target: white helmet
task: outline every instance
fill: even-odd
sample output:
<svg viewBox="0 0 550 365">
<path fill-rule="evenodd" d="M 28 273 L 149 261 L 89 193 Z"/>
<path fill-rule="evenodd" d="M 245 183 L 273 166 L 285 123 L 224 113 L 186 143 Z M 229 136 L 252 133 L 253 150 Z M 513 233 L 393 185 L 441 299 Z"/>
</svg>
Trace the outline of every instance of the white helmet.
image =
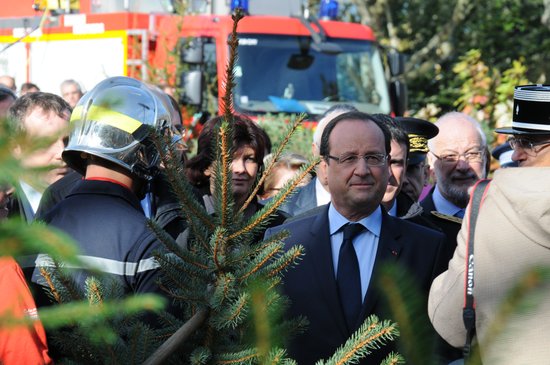
<svg viewBox="0 0 550 365">
<path fill-rule="evenodd" d="M 155 175 L 160 161 L 160 156 L 149 135 L 154 132 L 164 135 L 170 132 L 174 111 L 167 95 L 155 87 L 150 86 L 138 80 L 126 77 L 111 77 L 101 82 L 83 96 L 73 110 L 70 121 L 71 127 L 68 144 L 62 155 L 63 159 L 69 166 L 82 174 L 85 173 L 87 155 L 93 155 L 109 161 L 121 166 L 137 176 L 149 180 Z"/>
</svg>

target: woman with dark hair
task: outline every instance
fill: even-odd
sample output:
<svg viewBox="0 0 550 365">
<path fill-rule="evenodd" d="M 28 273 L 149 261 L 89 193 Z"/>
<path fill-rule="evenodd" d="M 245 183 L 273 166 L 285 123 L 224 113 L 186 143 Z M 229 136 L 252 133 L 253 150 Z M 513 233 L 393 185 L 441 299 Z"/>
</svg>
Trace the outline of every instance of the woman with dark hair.
<svg viewBox="0 0 550 365">
<path fill-rule="evenodd" d="M 234 134 L 233 143 L 234 150 L 232 163 L 234 196 L 238 206 L 242 205 L 251 191 L 257 175 L 263 165 L 266 141 L 260 128 L 250 119 L 240 116 L 235 116 L 233 127 Z M 223 117 L 216 117 L 206 122 L 198 138 L 196 156 L 188 160 L 186 167 L 186 173 L 190 182 L 204 193 L 211 194 L 213 189 L 211 179 L 214 168 L 213 164 L 217 131 L 223 120 Z"/>
<path fill-rule="evenodd" d="M 263 160 L 266 149 L 266 141 L 263 132 L 255 122 L 243 116 L 234 116 L 233 133 L 233 160 L 231 166 L 232 176 L 233 195 L 237 209 L 241 207 L 248 198 L 253 189 L 257 177 L 263 166 Z M 213 213 L 214 174 L 215 170 L 214 162 L 215 152 L 215 146 L 218 128 L 222 123 L 224 117 L 215 117 L 206 122 L 198 138 L 197 155 L 188 160 L 186 166 L 186 174 L 191 184 L 201 191 L 206 209 L 209 213 Z M 246 217 L 250 217 L 263 206 L 255 199 L 247 208 L 244 213 Z M 277 212 L 270 222 L 269 227 L 280 225 L 288 217 L 281 212 Z M 258 237 L 263 237 L 262 231 Z"/>
</svg>

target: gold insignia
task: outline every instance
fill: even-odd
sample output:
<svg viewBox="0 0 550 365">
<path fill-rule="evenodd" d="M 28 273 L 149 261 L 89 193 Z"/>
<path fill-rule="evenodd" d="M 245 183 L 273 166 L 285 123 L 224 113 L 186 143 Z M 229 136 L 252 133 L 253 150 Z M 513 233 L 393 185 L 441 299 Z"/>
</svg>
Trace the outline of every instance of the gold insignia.
<svg viewBox="0 0 550 365">
<path fill-rule="evenodd" d="M 422 152 L 426 153 L 429 151 L 428 146 L 427 144 L 428 140 L 425 136 L 414 134 L 408 134 L 410 145 L 410 152 Z"/>
<path fill-rule="evenodd" d="M 455 223 L 462 224 L 462 218 L 459 218 L 454 216 L 443 214 L 437 211 L 431 211 L 431 214 L 441 219 L 447 220 Z"/>
</svg>

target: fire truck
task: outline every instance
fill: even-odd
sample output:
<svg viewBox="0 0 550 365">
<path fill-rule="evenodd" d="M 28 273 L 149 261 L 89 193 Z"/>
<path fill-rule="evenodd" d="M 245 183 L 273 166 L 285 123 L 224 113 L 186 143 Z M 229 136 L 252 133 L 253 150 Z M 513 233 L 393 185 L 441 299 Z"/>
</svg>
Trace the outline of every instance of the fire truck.
<svg viewBox="0 0 550 365">
<path fill-rule="evenodd" d="M 402 80 L 403 56 L 396 52 L 387 52 L 378 44 L 371 28 L 364 25 L 338 21 L 336 11 L 338 4 L 335 0 L 322 0 L 319 13 L 313 15 L 301 0 L 231 0 L 190 1 L 184 15 L 176 11 L 178 1 L 130 0 L 2 0 L 8 3 L 0 8 L 0 73 L 15 76 L 17 83 L 34 82 L 44 91 L 58 93 L 60 83 L 66 79 L 75 79 L 87 90 L 106 77 L 121 75 L 136 77 L 158 85 L 177 87 L 182 104 L 213 113 L 218 112 L 224 88 L 225 70 L 229 54 L 227 42 L 233 23 L 230 15 L 236 5 L 249 14 L 238 25 L 238 58 L 235 69 L 234 108 L 236 112 L 254 116 L 269 113 L 307 113 L 312 120 L 336 103 L 348 103 L 365 112 L 401 115 L 406 107 L 406 87 Z"/>
</svg>

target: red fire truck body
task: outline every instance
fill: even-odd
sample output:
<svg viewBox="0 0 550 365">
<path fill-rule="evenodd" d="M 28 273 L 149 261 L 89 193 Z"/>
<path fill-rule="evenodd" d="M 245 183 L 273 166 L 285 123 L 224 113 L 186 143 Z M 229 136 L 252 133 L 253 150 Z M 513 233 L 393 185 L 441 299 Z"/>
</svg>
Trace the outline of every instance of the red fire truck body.
<svg viewBox="0 0 550 365">
<path fill-rule="evenodd" d="M 66 1 L 66 8 L 32 11 L 33 0 L 6 0 L 14 4 L 0 9 L 0 74 L 15 75 L 17 83 L 34 82 L 43 90 L 58 93 L 60 83 L 66 79 L 76 79 L 88 90 L 105 77 L 123 75 L 140 78 L 153 83 L 181 87 L 182 103 L 196 106 L 201 110 L 218 111 L 222 96 L 228 53 L 227 42 L 233 23 L 229 14 L 202 14 L 181 16 L 168 11 L 143 10 L 154 5 L 155 1 L 144 2 L 131 8 L 131 0 L 124 0 L 125 8 L 120 9 L 121 0 L 96 0 Z M 315 117 L 336 103 L 349 103 L 366 112 L 400 114 L 403 110 L 407 91 L 397 78 L 402 69 L 394 57 L 385 58 L 370 27 L 358 24 L 316 19 L 302 14 L 278 16 L 252 14 L 239 22 L 239 56 L 234 73 L 236 83 L 234 105 L 236 111 L 252 115 L 303 112 Z"/>
</svg>

